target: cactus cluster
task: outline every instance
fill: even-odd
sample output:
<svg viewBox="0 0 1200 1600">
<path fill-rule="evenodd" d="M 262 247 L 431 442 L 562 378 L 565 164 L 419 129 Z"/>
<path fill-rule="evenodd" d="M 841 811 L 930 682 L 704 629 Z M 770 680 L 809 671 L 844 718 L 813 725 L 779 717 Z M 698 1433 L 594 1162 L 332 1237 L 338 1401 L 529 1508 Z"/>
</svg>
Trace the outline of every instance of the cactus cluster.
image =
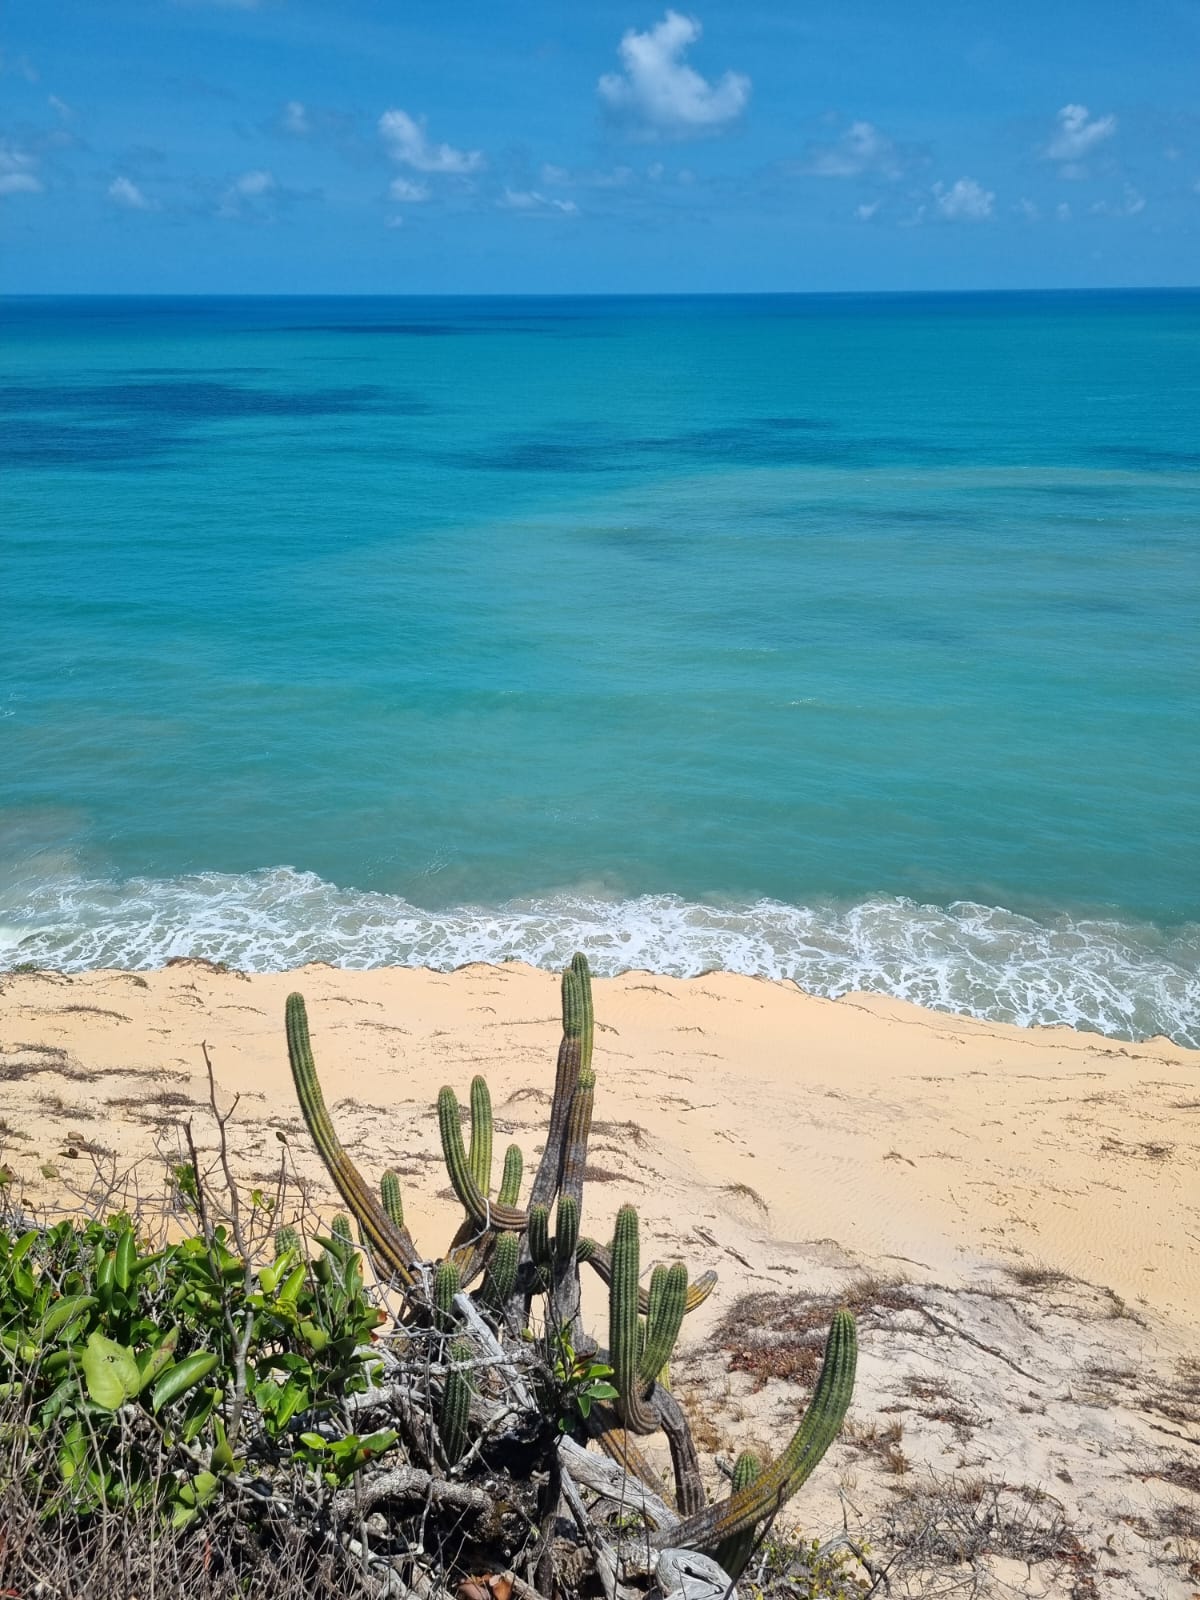
<svg viewBox="0 0 1200 1600">
<path fill-rule="evenodd" d="M 436 1108 L 443 1158 L 465 1218 L 439 1261 L 423 1258 L 406 1227 L 399 1179 L 385 1172 L 377 1197 L 341 1145 L 325 1105 L 312 1053 L 304 1000 L 298 993 L 287 998 L 286 1019 L 289 1054 L 300 1107 L 317 1148 L 379 1270 L 405 1291 L 404 1321 L 431 1329 L 443 1349 L 436 1421 L 443 1463 L 450 1470 L 471 1453 L 473 1403 L 478 1399 L 471 1360 L 478 1354 L 465 1313 L 479 1311 L 503 1349 L 527 1349 L 534 1302 L 542 1300 L 542 1323 L 551 1335 L 611 1366 L 613 1399 L 587 1408 L 572 1424 L 658 1493 L 660 1484 L 633 1439 L 663 1431 L 671 1448 L 679 1522 L 650 1539 L 712 1554 L 733 1577 L 742 1569 L 758 1530 L 806 1480 L 837 1434 L 849 1404 L 854 1379 L 855 1327 L 849 1311 L 835 1313 L 820 1374 L 809 1406 L 787 1448 L 766 1469 L 750 1454 L 739 1457 L 729 1498 L 707 1505 L 689 1425 L 664 1379 L 684 1318 L 711 1294 L 717 1276 L 710 1271 L 691 1281 L 683 1262 L 655 1266 L 645 1286 L 642 1279 L 638 1213 L 631 1205 L 620 1208 L 609 1247 L 582 1232 L 584 1180 L 596 1085 L 592 988 L 587 960 L 577 954 L 562 976 L 562 1031 L 546 1143 L 523 1206 L 520 1200 L 525 1164 L 518 1145 L 505 1151 L 498 1187 L 494 1185 L 494 1118 L 487 1082 L 476 1076 L 469 1089 L 469 1143 L 465 1144 L 458 1097 L 449 1085 L 440 1091 Z M 599 1350 L 585 1335 L 580 1322 L 580 1268 L 586 1264 L 609 1288 L 608 1350 Z M 348 1227 L 334 1226 L 337 1244 L 349 1247 Z"/>
</svg>

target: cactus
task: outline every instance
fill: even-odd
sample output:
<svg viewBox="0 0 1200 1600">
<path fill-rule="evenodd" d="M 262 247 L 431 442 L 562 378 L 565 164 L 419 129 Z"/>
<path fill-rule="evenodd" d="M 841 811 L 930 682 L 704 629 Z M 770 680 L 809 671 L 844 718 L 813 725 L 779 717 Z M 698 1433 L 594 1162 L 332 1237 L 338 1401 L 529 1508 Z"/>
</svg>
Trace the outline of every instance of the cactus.
<svg viewBox="0 0 1200 1600">
<path fill-rule="evenodd" d="M 289 1225 L 284 1225 L 277 1230 L 274 1236 L 274 1247 L 275 1259 L 277 1260 L 293 1252 L 300 1255 L 301 1249 L 300 1236 L 295 1228 Z"/>
<path fill-rule="evenodd" d="M 528 1235 L 528 1246 L 531 1259 L 540 1276 L 548 1274 L 552 1261 L 549 1231 L 549 1219 L 547 1207 L 540 1205 L 532 1205 L 529 1212 Z"/>
<path fill-rule="evenodd" d="M 439 1421 L 439 1430 L 447 1464 L 452 1467 L 463 1457 L 467 1447 L 470 1407 L 473 1391 L 469 1363 L 473 1356 L 472 1346 L 466 1339 L 458 1339 L 451 1344 L 449 1352 L 450 1369 L 445 1379 Z"/>
<path fill-rule="evenodd" d="M 639 1382 L 646 1386 L 653 1384 L 659 1377 L 670 1358 L 682 1324 L 687 1290 L 687 1270 L 683 1263 L 678 1262 L 669 1268 L 656 1268 L 651 1282 L 644 1347 L 638 1362 L 637 1373 Z"/>
<path fill-rule="evenodd" d="M 807 1480 L 839 1432 L 852 1395 L 857 1351 L 855 1325 L 853 1315 L 843 1307 L 834 1314 L 821 1369 L 808 1409 L 787 1448 L 763 1473 L 716 1506 L 710 1506 L 689 1517 L 670 1532 L 670 1542 L 676 1546 L 711 1551 L 740 1534 L 754 1530 L 757 1524 L 778 1510 Z"/>
<path fill-rule="evenodd" d="M 383 1174 L 380 1185 L 381 1198 L 383 1209 L 395 1228 L 401 1231 L 404 1227 L 403 1204 L 399 1177 L 396 1172 L 389 1170 Z"/>
<path fill-rule="evenodd" d="M 754 1548 L 757 1530 L 753 1527 L 719 1543 L 714 1552 L 715 1559 L 728 1575 L 736 1581 L 740 1576 Z M 732 1475 L 732 1491 L 735 1495 L 740 1491 L 749 1487 L 761 1474 L 762 1466 L 760 1458 L 750 1449 L 740 1453 L 735 1462 Z"/>
<path fill-rule="evenodd" d="M 658 1420 L 653 1408 L 645 1403 L 639 1375 L 638 1283 L 640 1268 L 640 1248 L 637 1210 L 628 1204 L 620 1209 L 616 1220 L 612 1250 L 612 1282 L 610 1288 L 609 1328 L 609 1351 L 614 1373 L 613 1382 L 619 1393 L 618 1410 L 624 1426 L 634 1434 L 646 1434 L 657 1430 Z"/>
<path fill-rule="evenodd" d="M 447 1260 L 438 1264 L 433 1277 L 433 1302 L 436 1324 L 443 1332 L 453 1323 L 454 1311 L 453 1303 L 460 1287 L 460 1276 L 458 1268 L 452 1261 Z"/>
<path fill-rule="evenodd" d="M 611 1287 L 612 1279 L 612 1256 L 609 1250 L 591 1237 L 581 1235 L 576 1248 L 576 1260 L 589 1264 L 605 1284 Z M 685 1304 L 685 1314 L 692 1312 L 709 1297 L 718 1280 L 716 1271 L 708 1270 L 688 1286 Z M 647 1289 L 639 1289 L 639 1312 L 644 1315 L 649 1311 L 649 1297 Z"/>
<path fill-rule="evenodd" d="M 499 1309 L 505 1305 L 515 1288 L 520 1252 L 520 1236 L 513 1233 L 503 1232 L 497 1235 L 483 1284 L 482 1297 L 489 1306 Z"/>
<path fill-rule="evenodd" d="M 554 1244 L 554 1254 L 556 1269 L 561 1271 L 566 1264 L 574 1263 L 579 1231 L 579 1204 L 570 1194 L 563 1193 L 559 1196 L 556 1212 L 556 1228 Z"/>
<path fill-rule="evenodd" d="M 490 1194 L 494 1124 L 490 1094 L 486 1080 L 477 1074 L 472 1080 L 470 1088 L 471 1139 L 468 1160 L 470 1170 L 479 1189 L 485 1198 Z"/>
<path fill-rule="evenodd" d="M 369 1245 L 407 1288 L 405 1318 L 433 1328 L 449 1348 L 438 1413 L 444 1459 L 451 1467 L 467 1453 L 472 1403 L 479 1404 L 472 1379 L 473 1346 L 457 1334 L 456 1301 L 482 1271 L 478 1300 L 490 1310 L 505 1350 L 507 1336 L 527 1330 L 533 1294 L 547 1295 L 546 1324 L 567 1333 L 578 1349 L 591 1349 L 578 1328 L 579 1272 L 586 1262 L 609 1288 L 609 1352 L 617 1400 L 593 1404 L 586 1427 L 607 1453 L 660 1493 L 661 1484 L 634 1437 L 662 1430 L 670 1446 L 680 1523 L 650 1531 L 651 1549 L 672 1545 L 713 1552 L 735 1578 L 753 1550 L 756 1531 L 801 1486 L 825 1453 L 844 1419 L 853 1387 L 856 1348 L 853 1318 L 845 1311 L 835 1314 L 811 1402 L 784 1453 L 764 1471 L 748 1453 L 739 1458 L 729 1498 L 707 1507 L 691 1430 L 664 1376 L 685 1315 L 708 1299 L 717 1277 L 709 1271 L 691 1284 L 682 1262 L 655 1267 L 647 1289 L 640 1285 L 639 1219 L 633 1206 L 621 1207 L 610 1250 L 580 1232 L 585 1170 L 596 1088 L 591 982 L 586 960 L 577 954 L 562 975 L 562 1032 L 547 1137 L 524 1210 L 519 1203 L 524 1164 L 519 1146 L 507 1147 L 497 1198 L 491 1199 L 494 1126 L 489 1086 L 477 1075 L 470 1086 L 470 1145 L 465 1148 L 458 1099 L 448 1086 L 437 1097 L 439 1132 L 450 1181 L 467 1214 L 431 1281 L 405 1225 L 398 1176 L 385 1172 L 377 1199 L 341 1145 L 325 1106 L 311 1051 L 303 999 L 293 994 L 286 1005 L 289 1055 L 300 1104 L 319 1153 Z M 340 1217 L 313 1268 L 320 1283 L 331 1283 L 340 1270 L 360 1270 L 346 1219 Z M 302 1248 L 293 1234 L 280 1229 L 276 1252 Z"/>
<path fill-rule="evenodd" d="M 371 1246 L 403 1284 L 411 1286 L 415 1280 L 410 1266 L 419 1256 L 406 1229 L 396 1226 L 374 1197 L 338 1139 L 324 1102 L 311 1049 L 304 999 L 298 992 L 287 998 L 285 1015 L 289 1056 L 294 1081 L 305 1122 L 337 1189 L 359 1222 Z"/>
<path fill-rule="evenodd" d="M 498 1200 L 501 1205 L 515 1207 L 518 1201 L 523 1173 L 523 1156 L 520 1147 L 514 1143 L 508 1146 L 505 1153 L 500 1187 L 498 1193 Z"/>
<path fill-rule="evenodd" d="M 471 1171 L 466 1152 L 463 1145 L 458 1103 L 452 1087 L 444 1086 L 438 1095 L 438 1117 L 443 1153 L 452 1186 L 472 1221 L 480 1228 L 492 1227 L 517 1232 L 524 1231 L 528 1223 L 527 1213 L 514 1207 L 491 1201 L 483 1194 Z"/>
</svg>

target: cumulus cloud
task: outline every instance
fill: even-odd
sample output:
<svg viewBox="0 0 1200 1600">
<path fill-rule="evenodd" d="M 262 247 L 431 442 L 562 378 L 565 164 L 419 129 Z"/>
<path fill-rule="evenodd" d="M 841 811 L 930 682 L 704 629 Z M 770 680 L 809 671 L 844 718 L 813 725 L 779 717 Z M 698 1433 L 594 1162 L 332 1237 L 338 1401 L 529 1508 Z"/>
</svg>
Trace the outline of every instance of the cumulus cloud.
<svg viewBox="0 0 1200 1600">
<path fill-rule="evenodd" d="M 389 186 L 389 197 L 398 202 L 419 203 L 429 200 L 430 191 L 427 185 L 404 177 L 396 177 Z"/>
<path fill-rule="evenodd" d="M 28 193 L 41 193 L 44 186 L 34 170 L 35 162 L 33 157 L 11 145 L 0 143 L 0 196 Z"/>
<path fill-rule="evenodd" d="M 299 137 L 307 136 L 313 129 L 306 106 L 298 100 L 289 100 L 285 105 L 280 116 L 279 125 L 283 132 Z"/>
<path fill-rule="evenodd" d="M 154 209 L 154 204 L 132 180 L 123 175 L 115 178 L 108 187 L 107 193 L 110 200 L 122 209 L 137 211 L 148 211 Z"/>
<path fill-rule="evenodd" d="M 904 162 L 895 144 L 867 120 L 854 121 L 838 140 L 829 144 L 811 144 L 807 147 L 799 169 L 811 175 L 834 178 L 850 178 L 870 174 L 891 178 L 899 177 L 904 169 Z"/>
<path fill-rule="evenodd" d="M 1080 104 L 1069 104 L 1058 110 L 1056 130 L 1042 151 L 1045 159 L 1069 165 L 1077 164 L 1113 135 L 1117 127 L 1117 117 L 1112 114 L 1092 118 L 1087 107 Z"/>
<path fill-rule="evenodd" d="M 535 190 L 515 190 L 506 187 L 497 204 L 500 208 L 531 214 L 576 216 L 580 210 L 574 201 L 548 197 Z"/>
<path fill-rule="evenodd" d="M 853 212 L 856 220 L 867 222 L 871 221 L 879 211 L 881 202 L 860 203 Z"/>
<path fill-rule="evenodd" d="M 1090 210 L 1093 215 L 1127 218 L 1139 215 L 1146 207 L 1146 199 L 1133 185 L 1125 184 L 1120 201 L 1101 200 L 1091 206 Z"/>
<path fill-rule="evenodd" d="M 392 158 L 398 162 L 424 173 L 463 175 L 481 170 L 486 163 L 480 150 L 459 150 L 446 143 L 432 143 L 427 136 L 423 120 L 419 121 L 401 109 L 389 109 L 379 119 L 379 132 Z"/>
<path fill-rule="evenodd" d="M 617 119 L 631 123 L 647 136 L 685 136 L 717 131 L 735 121 L 746 108 L 752 87 L 749 76 L 728 70 L 715 82 L 708 81 L 682 58 L 689 47 L 701 37 L 700 21 L 669 9 L 663 19 L 646 32 L 626 31 L 618 48 L 624 71 L 602 75 L 597 90 L 607 111 Z"/>
<path fill-rule="evenodd" d="M 294 194 L 281 188 L 272 172 L 264 169 L 251 169 L 234 178 L 224 191 L 217 209 L 217 215 L 224 218 L 255 220 L 266 220 L 274 214 L 276 200 L 295 198 Z"/>
<path fill-rule="evenodd" d="M 994 192 L 986 190 L 975 179 L 962 177 L 948 187 L 940 183 L 934 183 L 933 191 L 937 213 L 944 219 L 952 221 L 981 221 L 992 217 L 995 198 Z"/>
</svg>

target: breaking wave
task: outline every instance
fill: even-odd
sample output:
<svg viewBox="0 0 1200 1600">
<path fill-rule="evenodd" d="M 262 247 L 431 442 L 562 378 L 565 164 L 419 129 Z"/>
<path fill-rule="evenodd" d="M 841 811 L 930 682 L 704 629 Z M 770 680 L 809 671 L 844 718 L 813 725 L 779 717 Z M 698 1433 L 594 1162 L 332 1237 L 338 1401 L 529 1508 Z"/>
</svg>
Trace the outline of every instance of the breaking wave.
<svg viewBox="0 0 1200 1600">
<path fill-rule="evenodd" d="M 135 879 L 119 883 L 72 877 L 34 887 L 0 912 L 0 960 L 78 970 L 102 967 L 153 968 L 179 955 L 201 956 L 249 970 L 282 970 L 316 959 L 351 968 L 417 964 L 445 970 L 467 962 L 518 960 L 554 968 L 583 948 L 601 975 L 637 968 L 684 977 L 713 969 L 794 980 L 809 993 L 833 997 L 855 989 L 882 993 L 945 1011 L 1025 1025 L 1065 1024 L 1129 1040 L 1158 1034 L 1200 1048 L 1200 924 L 1169 931 L 1146 924 L 1060 915 L 1042 920 L 970 901 L 938 906 L 882 895 L 851 904 L 790 905 L 767 899 L 737 905 L 694 903 L 666 894 L 614 900 L 576 892 L 502 904 L 425 910 L 396 895 L 339 888 L 310 873 L 277 867 L 242 875 L 207 873 L 167 880 Z"/>
</svg>

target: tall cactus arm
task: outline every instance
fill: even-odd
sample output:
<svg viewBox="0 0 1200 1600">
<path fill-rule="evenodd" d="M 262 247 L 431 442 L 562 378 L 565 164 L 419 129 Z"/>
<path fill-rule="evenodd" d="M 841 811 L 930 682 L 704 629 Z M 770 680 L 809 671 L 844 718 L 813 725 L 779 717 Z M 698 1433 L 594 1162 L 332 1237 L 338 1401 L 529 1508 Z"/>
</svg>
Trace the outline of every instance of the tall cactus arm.
<svg viewBox="0 0 1200 1600">
<path fill-rule="evenodd" d="M 406 1228 L 396 1226 L 377 1200 L 340 1143 L 324 1102 L 311 1048 L 304 997 L 296 992 L 287 998 L 285 1016 L 288 1047 L 293 1078 L 304 1119 L 333 1182 L 358 1221 L 372 1248 L 407 1287 L 415 1283 L 410 1265 L 420 1257 Z"/>
<path fill-rule="evenodd" d="M 562 1194 L 571 1197 L 581 1209 L 588 1144 L 593 1113 L 596 1079 L 591 1067 L 582 1067 L 572 1096 L 563 1143 L 562 1164 L 559 1188 Z"/>
<path fill-rule="evenodd" d="M 471 1081 L 470 1098 L 471 1137 L 468 1159 L 470 1170 L 481 1193 L 486 1197 L 490 1195 L 494 1126 L 490 1092 L 485 1079 L 478 1075 Z"/>
<path fill-rule="evenodd" d="M 501 1183 L 498 1195 L 499 1202 L 503 1205 L 515 1206 L 518 1202 L 523 1172 L 523 1156 L 520 1146 L 514 1143 L 507 1147 L 504 1159 Z"/>
<path fill-rule="evenodd" d="M 654 1382 L 669 1361 L 682 1324 L 687 1290 L 687 1269 L 683 1263 L 679 1262 L 666 1269 L 656 1268 L 651 1284 L 647 1317 L 646 1341 L 637 1369 L 639 1382 L 646 1388 Z"/>
<path fill-rule="evenodd" d="M 554 1249 L 556 1268 L 560 1270 L 565 1264 L 574 1262 L 579 1232 L 579 1206 L 574 1197 L 568 1194 L 560 1194 L 557 1204 Z"/>
<path fill-rule="evenodd" d="M 489 1306 L 497 1309 L 503 1306 L 513 1292 L 515 1286 L 520 1252 L 520 1237 L 514 1233 L 502 1232 L 497 1236 L 482 1288 L 482 1297 Z"/>
<path fill-rule="evenodd" d="M 456 1339 L 450 1347 L 450 1369 L 446 1376 L 439 1418 L 439 1428 L 447 1465 L 454 1466 L 465 1453 L 468 1440 L 469 1418 L 473 1386 L 469 1363 L 475 1353 L 469 1341 Z"/>
<path fill-rule="evenodd" d="M 670 1535 L 668 1542 L 675 1546 L 708 1551 L 755 1526 L 779 1508 L 802 1486 L 824 1455 L 840 1429 L 852 1396 L 857 1352 L 855 1325 L 852 1314 L 844 1308 L 835 1312 L 820 1373 L 808 1409 L 787 1448 L 758 1478 L 720 1503 L 685 1519 Z"/>
<path fill-rule="evenodd" d="M 548 1271 L 551 1265 L 551 1251 L 549 1229 L 549 1214 L 547 1208 L 541 1205 L 532 1205 L 529 1212 L 528 1231 L 528 1246 L 531 1259 L 540 1272 Z"/>
<path fill-rule="evenodd" d="M 472 1175 L 463 1142 L 457 1098 L 451 1088 L 443 1087 L 438 1096 L 438 1117 L 443 1153 L 452 1186 L 471 1219 L 481 1228 L 492 1227 L 503 1230 L 521 1232 L 527 1227 L 528 1218 L 525 1211 L 487 1199 Z"/>
<path fill-rule="evenodd" d="M 581 1042 L 580 1066 L 584 1069 L 591 1068 L 593 1052 L 594 1030 L 594 1015 L 591 974 L 586 956 L 580 952 L 575 952 L 569 967 L 577 983 L 572 993 L 572 1010 L 569 1018 L 564 1018 L 565 1025 L 569 1019 L 571 1031 L 578 1032 Z"/>
<path fill-rule="evenodd" d="M 640 1250 L 637 1210 L 627 1204 L 619 1210 L 615 1225 L 612 1252 L 612 1278 L 609 1297 L 609 1348 L 613 1371 L 613 1382 L 619 1394 L 618 1410 L 625 1427 L 634 1434 L 647 1434 L 658 1430 L 657 1412 L 643 1398 L 643 1386 L 638 1375 L 638 1283 L 640 1268 Z"/>
<path fill-rule="evenodd" d="M 399 1175 L 390 1169 L 384 1173 L 380 1183 L 381 1199 L 384 1211 L 395 1228 L 404 1229 L 403 1203 Z"/>
<path fill-rule="evenodd" d="M 447 1331 L 454 1320 L 454 1299 L 460 1288 L 460 1274 L 458 1268 L 453 1261 L 443 1260 L 436 1268 L 433 1280 L 433 1303 L 436 1324 L 441 1331 Z"/>
<path fill-rule="evenodd" d="M 612 1259 L 610 1251 L 590 1236 L 581 1236 L 576 1247 L 577 1261 L 588 1263 L 606 1285 L 612 1286 Z M 688 1286 L 685 1302 L 685 1314 L 694 1310 L 710 1296 L 718 1280 L 715 1272 L 710 1269 Z M 649 1293 L 645 1288 L 639 1288 L 639 1311 L 643 1316 L 649 1313 Z"/>
<path fill-rule="evenodd" d="M 590 1002 L 590 976 L 585 985 L 574 962 L 564 970 L 561 981 L 563 1033 L 557 1060 L 556 1078 L 546 1142 L 533 1182 L 529 1203 L 550 1205 L 559 1181 L 563 1146 L 571 1102 L 583 1061 L 584 1033 Z"/>
</svg>

